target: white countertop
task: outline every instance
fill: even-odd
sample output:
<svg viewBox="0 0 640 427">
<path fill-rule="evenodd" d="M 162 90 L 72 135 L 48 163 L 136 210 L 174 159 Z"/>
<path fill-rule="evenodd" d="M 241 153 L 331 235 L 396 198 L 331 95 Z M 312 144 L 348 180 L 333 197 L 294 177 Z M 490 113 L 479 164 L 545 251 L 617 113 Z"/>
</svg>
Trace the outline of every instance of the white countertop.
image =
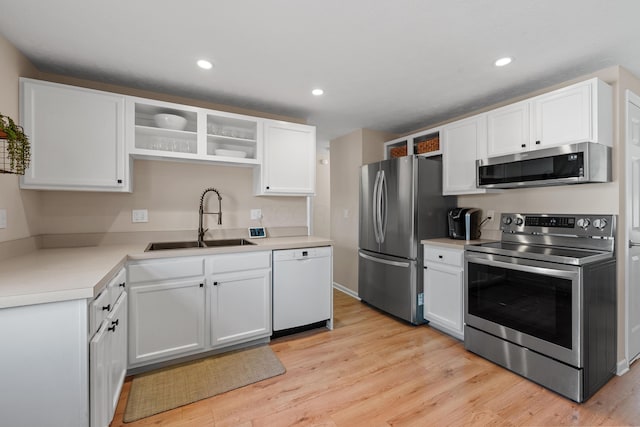
<svg viewBox="0 0 640 427">
<path fill-rule="evenodd" d="M 446 238 L 437 238 L 435 239 L 429 239 L 421 240 L 421 244 L 427 244 L 431 245 L 451 248 L 456 249 L 463 249 L 465 245 L 474 244 L 478 244 L 497 241 L 492 239 L 463 240 L 454 239 Z"/>
<path fill-rule="evenodd" d="M 144 252 L 148 243 L 48 249 L 40 249 L 21 256 L 17 256 L 0 261 L 0 308 L 12 307 L 77 299 L 90 299 L 98 295 L 107 283 L 125 264 L 130 259 L 149 259 L 170 257 L 247 252 L 267 250 L 289 249 L 332 245 L 332 240 L 311 236 L 299 236 L 258 239 L 251 240 L 257 245 L 210 248 L 201 248 Z"/>
</svg>

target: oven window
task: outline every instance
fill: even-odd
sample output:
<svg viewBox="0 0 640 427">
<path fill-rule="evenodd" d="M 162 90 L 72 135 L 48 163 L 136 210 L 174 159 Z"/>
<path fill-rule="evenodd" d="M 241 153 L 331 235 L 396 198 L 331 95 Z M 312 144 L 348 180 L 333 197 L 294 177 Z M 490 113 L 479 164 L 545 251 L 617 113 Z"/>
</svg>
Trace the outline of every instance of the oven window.
<svg viewBox="0 0 640 427">
<path fill-rule="evenodd" d="M 468 264 L 468 312 L 473 315 L 512 329 L 570 349 L 572 345 L 572 298 L 571 294 L 572 284 L 571 280 L 472 263 Z"/>
</svg>

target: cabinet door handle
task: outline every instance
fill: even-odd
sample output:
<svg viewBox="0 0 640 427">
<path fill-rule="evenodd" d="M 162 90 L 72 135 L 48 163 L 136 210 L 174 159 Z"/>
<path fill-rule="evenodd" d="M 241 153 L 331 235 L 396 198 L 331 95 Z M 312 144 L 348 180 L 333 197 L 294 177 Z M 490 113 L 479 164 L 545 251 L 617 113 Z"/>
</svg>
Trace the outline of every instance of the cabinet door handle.
<svg viewBox="0 0 640 427">
<path fill-rule="evenodd" d="M 115 319 L 117 320 L 111 322 L 111 324 L 116 326 L 119 325 L 119 319 Z"/>
<path fill-rule="evenodd" d="M 270 186 L 266 186 L 266 190 L 269 190 L 270 188 Z"/>
<path fill-rule="evenodd" d="M 217 280 L 216 282 L 215 280 L 213 283 L 214 286 L 217 286 L 218 284 Z"/>
<path fill-rule="evenodd" d="M 522 149 L 523 148 L 526 148 L 526 144 L 521 144 Z"/>
<path fill-rule="evenodd" d="M 536 142 L 534 143 L 538 145 L 542 143 L 541 142 L 540 140 L 536 140 L 538 141 L 534 141 Z"/>
<path fill-rule="evenodd" d="M 119 287 L 125 288 L 126 286 L 126 282 L 123 282 L 119 284 Z"/>
<path fill-rule="evenodd" d="M 116 330 L 117 324 L 113 324 L 113 326 L 107 328 L 108 332 L 109 331 L 115 332 Z"/>
<path fill-rule="evenodd" d="M 438 255 L 439 260 L 440 259 L 443 259 L 443 255 Z"/>
<path fill-rule="evenodd" d="M 118 179 L 117 182 L 118 184 L 122 184 L 123 182 L 123 180 L 122 179 Z"/>
<path fill-rule="evenodd" d="M 102 309 L 103 311 L 107 310 L 105 311 L 109 311 L 111 310 L 111 306 L 109 303 L 107 306 L 103 306 Z"/>
<path fill-rule="evenodd" d="M 199 287 L 202 288 L 204 287 L 204 283 L 200 283 Z"/>
</svg>

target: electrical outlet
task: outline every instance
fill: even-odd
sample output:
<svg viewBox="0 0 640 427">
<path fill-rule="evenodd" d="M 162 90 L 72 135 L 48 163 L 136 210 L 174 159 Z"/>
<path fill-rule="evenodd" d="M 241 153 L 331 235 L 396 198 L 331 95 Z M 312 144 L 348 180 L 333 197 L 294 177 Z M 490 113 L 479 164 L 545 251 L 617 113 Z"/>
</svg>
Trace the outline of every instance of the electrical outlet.
<svg viewBox="0 0 640 427">
<path fill-rule="evenodd" d="M 250 219 L 253 220 L 258 220 L 262 218 L 262 216 L 261 209 L 251 209 L 250 214 Z"/>
<path fill-rule="evenodd" d="M 0 229 L 8 228 L 7 227 L 7 213 L 6 209 L 0 209 Z"/>
<path fill-rule="evenodd" d="M 495 217 L 495 212 L 494 210 L 491 210 L 487 211 L 487 217 L 489 220 L 493 220 Z"/>
<path fill-rule="evenodd" d="M 148 222 L 148 211 L 149 210 L 145 209 L 134 210 L 136 209 L 132 210 L 132 222 L 135 223 L 144 223 Z"/>
</svg>

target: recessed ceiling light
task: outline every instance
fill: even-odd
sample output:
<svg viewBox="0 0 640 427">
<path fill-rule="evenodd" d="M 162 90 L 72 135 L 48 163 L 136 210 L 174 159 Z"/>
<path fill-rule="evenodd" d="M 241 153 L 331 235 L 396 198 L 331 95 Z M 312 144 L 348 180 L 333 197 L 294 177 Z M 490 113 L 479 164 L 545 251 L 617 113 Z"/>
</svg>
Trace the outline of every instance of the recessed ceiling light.
<svg viewBox="0 0 640 427">
<path fill-rule="evenodd" d="M 212 63 L 206 60 L 205 60 L 202 59 L 197 61 L 197 65 L 201 68 L 207 70 L 211 69 L 213 65 L 212 64 Z"/>
<path fill-rule="evenodd" d="M 495 66 L 500 67 L 510 64 L 512 62 L 512 58 L 508 57 L 504 57 L 495 61 Z"/>
<path fill-rule="evenodd" d="M 323 95 L 324 91 L 321 89 L 317 88 L 312 90 L 312 94 L 315 96 L 318 96 Z"/>
</svg>

